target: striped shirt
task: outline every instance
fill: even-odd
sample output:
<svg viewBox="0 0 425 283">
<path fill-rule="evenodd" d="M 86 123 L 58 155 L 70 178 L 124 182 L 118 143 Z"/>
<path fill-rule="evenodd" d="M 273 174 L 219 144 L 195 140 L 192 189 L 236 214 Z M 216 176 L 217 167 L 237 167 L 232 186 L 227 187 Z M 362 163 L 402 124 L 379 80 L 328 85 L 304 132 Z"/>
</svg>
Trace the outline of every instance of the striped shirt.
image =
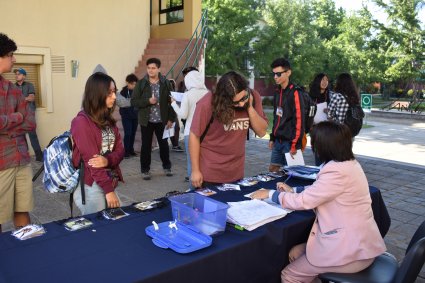
<svg viewBox="0 0 425 283">
<path fill-rule="evenodd" d="M 21 92 L 14 84 L 0 76 L 0 170 L 11 168 L 24 165 L 30 163 L 30 158 L 25 133 L 35 130 L 35 119 L 34 112 L 30 110 L 29 106 Z"/>
<path fill-rule="evenodd" d="M 341 124 L 344 123 L 346 114 L 349 108 L 349 105 L 346 99 L 342 94 L 335 92 L 333 92 L 331 98 L 330 97 L 330 102 L 328 106 L 328 119 L 334 121 L 341 123 Z"/>
</svg>

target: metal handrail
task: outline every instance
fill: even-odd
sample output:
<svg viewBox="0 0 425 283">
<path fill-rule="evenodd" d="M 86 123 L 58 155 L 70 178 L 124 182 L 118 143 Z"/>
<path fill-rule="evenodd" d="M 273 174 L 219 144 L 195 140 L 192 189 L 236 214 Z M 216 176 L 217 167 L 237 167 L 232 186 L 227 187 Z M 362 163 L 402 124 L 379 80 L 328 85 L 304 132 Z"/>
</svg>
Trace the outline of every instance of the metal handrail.
<svg viewBox="0 0 425 283">
<path fill-rule="evenodd" d="M 165 76 L 169 79 L 175 79 L 176 83 L 182 73 L 182 70 L 188 66 L 188 65 L 195 65 L 199 57 L 201 50 L 205 50 L 206 39 L 208 34 L 208 23 L 207 10 L 205 10 L 202 15 L 201 19 L 198 23 L 196 28 L 184 50 L 170 69 Z M 177 66 L 185 56 L 185 61 L 182 67 L 180 68 L 175 77 L 175 73 Z M 196 55 L 193 60 L 191 64 L 189 64 L 194 53 L 194 51 Z M 191 48 L 193 40 L 195 42 Z M 199 27 L 201 27 L 199 32 L 198 33 Z M 188 55 L 189 51 L 191 53 Z"/>
</svg>

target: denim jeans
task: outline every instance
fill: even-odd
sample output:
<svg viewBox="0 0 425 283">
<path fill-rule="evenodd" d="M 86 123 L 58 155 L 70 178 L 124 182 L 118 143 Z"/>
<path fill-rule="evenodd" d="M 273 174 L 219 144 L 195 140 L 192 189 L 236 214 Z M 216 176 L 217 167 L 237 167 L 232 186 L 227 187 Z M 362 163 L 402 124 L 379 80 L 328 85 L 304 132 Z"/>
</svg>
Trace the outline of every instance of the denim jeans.
<svg viewBox="0 0 425 283">
<path fill-rule="evenodd" d="M 189 148 L 189 135 L 185 135 L 184 138 L 185 148 L 187 160 L 187 175 L 189 178 L 189 189 L 192 190 L 195 188 L 192 185 L 190 175 L 191 177 L 191 164 Z"/>
<path fill-rule="evenodd" d="M 280 142 L 277 138 L 274 142 L 271 156 L 271 160 L 270 164 L 272 165 L 276 165 L 283 166 L 287 165 L 287 162 L 284 154 L 290 152 L 291 142 L 287 141 L 284 141 Z"/>
<path fill-rule="evenodd" d="M 134 153 L 134 144 L 136 132 L 137 130 L 138 122 L 137 118 L 133 119 L 126 118 L 122 118 L 122 121 L 124 133 L 124 144 L 125 152 L 126 154 L 130 154 Z"/>
<path fill-rule="evenodd" d="M 34 131 L 28 132 L 28 134 L 32 148 L 37 157 L 41 156 L 41 158 L 43 154 L 42 153 L 41 148 L 39 143 L 38 138 L 36 131 L 37 130 L 32 130 Z"/>
<path fill-rule="evenodd" d="M 91 186 L 85 185 L 84 189 L 85 191 L 85 205 L 82 204 L 81 189 L 79 185 L 74 192 L 73 197 L 74 202 L 81 212 L 82 216 L 83 215 L 89 214 L 104 210 L 107 206 L 105 194 L 102 188 L 95 182 Z M 119 198 L 117 194 L 118 200 Z"/>
</svg>

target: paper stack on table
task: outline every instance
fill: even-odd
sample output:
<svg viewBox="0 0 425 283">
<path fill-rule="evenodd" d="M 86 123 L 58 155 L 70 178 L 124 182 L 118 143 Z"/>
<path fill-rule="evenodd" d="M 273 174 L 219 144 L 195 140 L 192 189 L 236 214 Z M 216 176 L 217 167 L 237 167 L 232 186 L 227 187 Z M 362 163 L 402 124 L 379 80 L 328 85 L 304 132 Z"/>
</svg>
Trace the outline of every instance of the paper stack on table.
<svg viewBox="0 0 425 283">
<path fill-rule="evenodd" d="M 263 201 L 279 209 L 283 210 L 288 214 L 294 211 L 294 210 L 289 209 L 285 208 L 283 208 L 280 204 L 276 203 L 269 199 L 264 199 Z M 247 194 L 244 195 L 244 197 L 251 198 L 251 196 L 255 191 L 254 192 Z M 262 191 L 260 190 L 265 190 L 264 188 L 262 188 L 258 190 Z M 296 187 L 293 188 L 296 189 Z"/>
<path fill-rule="evenodd" d="M 260 200 L 256 199 L 252 200 L 237 202 L 228 202 L 229 206 L 227 213 L 227 220 L 230 222 L 238 225 L 249 231 L 251 231 L 265 224 L 284 217 L 287 213 L 285 211 Z"/>
<path fill-rule="evenodd" d="M 217 186 L 217 189 L 221 191 L 237 190 L 239 191 L 241 190 L 239 185 L 235 184 L 229 184 L 225 183 L 220 186 Z"/>
<path fill-rule="evenodd" d="M 83 217 L 77 217 L 79 218 L 74 218 L 69 220 L 64 223 L 64 227 L 68 230 L 71 231 L 75 231 L 86 228 L 94 224 L 93 223 L 93 222 Z"/>
<path fill-rule="evenodd" d="M 20 240 L 24 240 L 42 235 L 46 232 L 43 226 L 34 224 L 30 224 L 28 225 L 23 227 L 13 232 L 12 233 L 13 236 Z"/>
<path fill-rule="evenodd" d="M 109 220 L 116 220 L 121 218 L 124 217 L 128 216 L 129 214 L 125 212 L 120 208 L 109 208 L 111 209 L 106 209 L 102 211 L 103 217 Z"/>
</svg>

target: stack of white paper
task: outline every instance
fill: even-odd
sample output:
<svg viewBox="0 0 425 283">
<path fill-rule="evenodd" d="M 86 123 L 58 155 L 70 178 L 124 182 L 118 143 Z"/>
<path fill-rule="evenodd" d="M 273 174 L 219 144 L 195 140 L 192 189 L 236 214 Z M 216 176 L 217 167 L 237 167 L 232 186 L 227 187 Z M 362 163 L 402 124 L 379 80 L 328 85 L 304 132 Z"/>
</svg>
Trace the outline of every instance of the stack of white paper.
<svg viewBox="0 0 425 283">
<path fill-rule="evenodd" d="M 235 184 L 229 184 L 225 183 L 220 186 L 217 186 L 217 189 L 221 191 L 237 190 L 239 191 L 241 190 L 239 185 Z"/>
<path fill-rule="evenodd" d="M 260 200 L 255 199 L 253 200 L 244 201 L 238 202 L 229 202 L 230 207 L 229 208 L 227 214 L 228 221 L 232 223 L 237 224 L 247 230 L 251 231 L 265 224 L 284 217 L 287 213 L 285 211 Z"/>
<path fill-rule="evenodd" d="M 178 102 L 182 102 L 183 97 L 185 94 L 186 93 L 176 92 L 171 91 L 171 93 L 170 91 L 172 97 Z"/>
<path fill-rule="evenodd" d="M 275 207 L 285 211 L 286 213 L 287 214 L 288 214 L 295 211 L 290 209 L 284 208 L 279 204 L 274 202 L 270 199 L 264 199 L 263 201 Z M 253 192 L 245 195 L 244 196 L 248 198 L 252 198 L 251 196 L 255 191 Z M 262 188 L 258 190 L 262 191 L 260 190 L 265 190 L 264 188 Z M 296 189 L 296 187 L 293 188 Z"/>
<path fill-rule="evenodd" d="M 28 239 L 42 235 L 46 232 L 43 226 L 41 225 L 34 224 L 30 224 L 28 225 L 23 227 L 13 232 L 12 233 L 13 236 L 20 240 L 24 240 Z"/>
<path fill-rule="evenodd" d="M 165 139 L 174 137 L 175 133 L 175 121 L 170 128 L 166 129 L 164 129 L 163 135 L 162 139 Z"/>
</svg>

